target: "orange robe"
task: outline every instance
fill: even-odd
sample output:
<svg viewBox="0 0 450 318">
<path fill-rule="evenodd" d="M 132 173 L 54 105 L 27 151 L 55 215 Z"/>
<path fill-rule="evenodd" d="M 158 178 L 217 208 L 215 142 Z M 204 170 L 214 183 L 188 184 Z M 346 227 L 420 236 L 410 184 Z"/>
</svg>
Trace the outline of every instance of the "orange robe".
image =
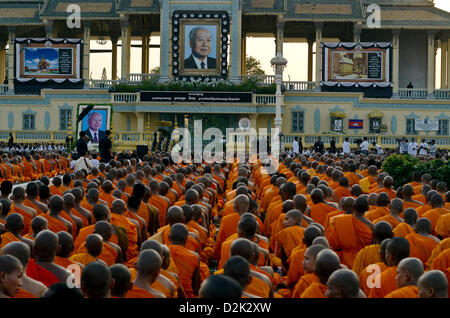
<svg viewBox="0 0 450 318">
<path fill-rule="evenodd" d="M 78 265 L 73 261 L 68 258 L 64 258 L 59 256 L 55 256 L 54 261 L 54 263 L 66 269 L 71 265 Z"/>
<path fill-rule="evenodd" d="M 18 213 L 23 216 L 24 222 L 24 229 L 23 229 L 21 234 L 24 235 L 28 234 L 30 232 L 31 228 L 31 224 L 32 216 L 28 212 L 18 208 L 13 202 L 10 207 L 10 212 L 7 214 L 9 215 L 13 213 Z"/>
<path fill-rule="evenodd" d="M 450 211 L 446 209 L 442 208 L 437 208 L 429 210 L 422 215 L 423 218 L 427 218 L 430 220 L 432 229 L 433 230 L 432 233 L 434 233 L 434 228 L 435 230 L 438 221 L 441 216 L 445 215 L 450 213 Z"/>
<path fill-rule="evenodd" d="M 99 195 L 99 199 L 103 200 L 103 201 L 107 202 L 107 203 L 110 209 L 112 206 L 113 201 L 116 199 L 116 198 L 109 193 L 101 192 Z"/>
<path fill-rule="evenodd" d="M 369 266 L 373 266 L 374 265 L 379 269 L 379 273 L 381 273 L 389 267 L 383 262 L 376 262 L 378 263 L 371 264 L 367 267 L 362 270 L 359 276 L 361 289 L 363 290 L 367 297 L 370 293 L 373 288 L 368 286 L 369 280 L 369 278 L 372 278 L 370 282 L 372 284 L 374 284 L 376 280 L 373 278 L 375 278 L 374 274 L 376 274 L 376 269 L 371 267 L 372 268 L 368 268 Z"/>
<path fill-rule="evenodd" d="M 323 225 L 325 221 L 326 217 L 328 213 L 337 211 L 337 209 L 322 202 L 321 202 L 317 204 L 311 204 L 310 207 L 311 212 L 310 216 L 314 221 Z"/>
<path fill-rule="evenodd" d="M 383 217 L 389 214 L 390 212 L 389 208 L 387 207 L 376 207 L 375 209 L 370 211 L 366 212 L 364 216 L 369 220 L 373 222 L 374 221 L 379 218 Z"/>
<path fill-rule="evenodd" d="M 292 293 L 291 298 L 300 298 L 307 288 L 313 284 L 314 283 L 319 283 L 319 280 L 317 276 L 313 273 L 307 273 L 300 278 L 296 284 Z"/>
<path fill-rule="evenodd" d="M 101 254 L 97 257 L 103 261 L 108 265 L 106 266 L 110 266 L 116 263 L 117 256 L 117 252 L 112 246 L 107 243 L 104 242 Z M 78 250 L 77 253 L 87 253 L 86 246 L 85 248 L 85 243 L 83 243 Z"/>
<path fill-rule="evenodd" d="M 217 268 L 219 269 L 223 268 L 223 267 L 230 256 L 230 250 L 232 242 L 236 239 L 239 238 L 237 234 L 233 234 L 222 244 L 220 261 Z M 253 241 L 257 243 L 259 247 L 260 247 L 268 251 L 269 248 L 268 243 L 263 240 L 259 240 L 255 237 Z M 258 261 L 258 266 L 264 266 L 265 264 L 265 260 L 264 256 L 261 252 Z"/>
<path fill-rule="evenodd" d="M 372 243 L 372 230 L 366 225 L 353 216 L 354 215 L 343 215 L 337 216 L 331 219 L 330 226 L 326 236 L 332 249 L 337 252 L 341 260 L 348 268 L 352 268 L 356 256 L 360 249 Z"/>
<path fill-rule="evenodd" d="M 287 257 L 289 257 L 295 247 L 303 245 L 304 229 L 298 225 L 294 225 L 296 226 L 291 226 L 284 229 L 275 235 L 275 243 L 279 245 L 279 248 L 276 248 L 277 251 L 275 252 L 276 256 L 281 255 L 281 247 L 282 247 Z"/>
<path fill-rule="evenodd" d="M 1 237 L 0 250 L 6 245 L 11 242 L 21 241 L 20 239 L 15 236 L 15 235 L 10 232 L 6 232 L 0 236 Z"/>
<path fill-rule="evenodd" d="M 59 283 L 60 281 L 57 276 L 54 275 L 54 274 L 43 267 L 37 264 L 33 258 L 31 258 L 27 266 L 26 271 L 26 275 L 31 278 L 33 279 L 41 282 L 48 287 L 56 283 Z"/>
<path fill-rule="evenodd" d="M 432 264 L 431 269 L 440 270 L 444 273 L 447 273 L 447 278 L 448 276 L 448 271 L 450 267 L 450 249 L 447 249 L 442 252 L 434 259 Z"/>
<path fill-rule="evenodd" d="M 264 225 L 263 231 L 269 235 L 271 234 L 270 229 L 270 225 L 277 220 L 279 216 L 283 213 L 282 208 L 283 203 L 280 197 L 280 200 L 272 201 L 267 210 L 267 212 L 265 216 Z"/>
<path fill-rule="evenodd" d="M 56 195 L 63 196 L 63 194 L 60 190 L 59 188 L 52 184 L 49 187 L 51 195 Z"/>
<path fill-rule="evenodd" d="M 220 255 L 222 243 L 231 235 L 237 232 L 238 223 L 240 219 L 240 215 L 236 212 L 234 213 L 223 218 L 222 218 L 218 234 L 217 233 L 216 244 L 214 254 L 216 260 L 220 260 Z"/>
<path fill-rule="evenodd" d="M 298 281 L 303 274 L 304 274 L 304 270 L 303 265 L 304 255 L 306 251 L 306 246 L 302 246 L 294 249 L 291 254 L 290 258 L 288 258 L 289 267 L 287 275 L 287 281 L 286 281 L 288 286 L 291 286 L 298 282 Z M 300 293 L 299 296 L 301 295 Z"/>
<path fill-rule="evenodd" d="M 188 249 L 194 252 L 198 252 L 199 248 L 199 243 L 190 235 L 189 234 L 185 245 L 185 247 Z M 162 234 L 162 238 L 163 244 L 168 245 L 171 243 L 169 238 L 171 226 L 167 225 L 157 230 L 159 231 L 157 232 L 163 232 Z"/>
<path fill-rule="evenodd" d="M 374 225 L 375 224 L 381 221 L 385 221 L 389 223 L 392 227 L 392 229 L 395 229 L 398 225 L 402 223 L 402 222 L 397 219 L 390 214 L 388 214 L 384 216 L 373 221 Z"/>
<path fill-rule="evenodd" d="M 192 298 L 195 296 L 193 292 L 192 285 L 192 278 L 194 273 L 199 266 L 199 260 L 198 256 L 184 246 L 170 244 L 169 246 L 170 254 L 176 265 L 181 283 L 188 298 Z"/>
<path fill-rule="evenodd" d="M 380 244 L 374 244 L 367 246 L 360 250 L 356 256 L 352 268 L 353 271 L 359 276 L 364 268 L 366 268 L 368 265 L 376 263 L 381 261 L 380 252 Z"/>
<path fill-rule="evenodd" d="M 132 289 L 129 290 L 125 296 L 125 298 L 156 298 L 154 295 L 146 290 L 133 286 Z"/>
<path fill-rule="evenodd" d="M 414 232 L 414 230 L 410 225 L 405 222 L 403 222 L 398 225 L 393 230 L 394 237 L 401 237 L 406 238 L 407 235 Z"/>
<path fill-rule="evenodd" d="M 128 220 L 125 216 L 114 213 L 111 213 L 111 224 L 125 228 L 127 232 L 128 242 L 128 247 L 126 253 L 126 258 L 131 259 L 137 256 L 138 254 L 137 239 L 138 241 L 138 230 L 135 224 Z M 112 239 L 111 242 L 117 244 Z"/>
<path fill-rule="evenodd" d="M 63 221 L 57 219 L 47 214 L 41 214 L 40 216 L 44 218 L 48 221 L 48 230 L 52 231 L 55 233 L 62 231 L 68 232 L 68 229 Z"/>
<path fill-rule="evenodd" d="M 70 257 L 70 260 L 77 262 L 85 266 L 90 263 L 96 261 L 97 259 L 87 253 L 77 253 L 79 254 L 74 254 L 74 255 Z"/>
<path fill-rule="evenodd" d="M 450 213 L 444 215 L 441 215 L 439 218 L 436 224 L 435 228 L 435 232 L 443 238 L 447 238 L 450 237 Z"/>
<path fill-rule="evenodd" d="M 74 251 L 78 251 L 78 250 L 82 244 L 86 241 L 87 236 L 88 236 L 94 232 L 95 228 L 95 224 L 93 224 L 88 226 L 81 229 L 76 238 L 74 241 Z M 116 234 L 112 234 L 110 241 L 115 244 L 118 244 L 118 238 Z"/>
<path fill-rule="evenodd" d="M 450 249 L 450 238 L 446 238 L 439 242 L 439 243 L 432 252 L 429 258 L 426 263 L 427 268 L 431 268 L 433 262 L 436 257 L 439 256 L 440 253 L 447 249 Z"/>
<path fill-rule="evenodd" d="M 23 203 L 26 206 L 32 208 L 36 210 L 37 214 L 44 213 L 44 211 L 43 211 L 29 199 L 27 198 L 26 197 Z"/>
<path fill-rule="evenodd" d="M 152 195 L 148 201 L 148 203 L 158 208 L 159 214 L 159 220 L 160 226 L 162 226 L 166 225 L 166 216 L 167 210 L 169 207 L 167 201 L 158 195 Z"/>
<path fill-rule="evenodd" d="M 398 266 L 389 266 L 388 268 L 381 273 L 379 279 L 380 284 L 380 288 L 372 288 L 368 297 L 371 298 L 383 298 L 387 295 L 393 291 L 397 289 L 396 283 L 397 267 Z"/>
<path fill-rule="evenodd" d="M 385 298 L 418 298 L 419 291 L 417 286 L 412 285 L 408 285 L 398 289 L 392 292 L 385 296 Z"/>
<path fill-rule="evenodd" d="M 11 298 L 38 298 L 35 295 L 29 292 L 24 289 L 20 288 L 18 293 L 13 297 Z"/>
<path fill-rule="evenodd" d="M 303 292 L 300 298 L 327 298 L 325 294 L 328 288 L 327 285 L 325 285 L 319 282 L 314 282 Z"/>
<path fill-rule="evenodd" d="M 409 257 L 415 257 L 420 259 L 424 263 L 426 263 L 435 247 L 439 244 L 437 241 L 430 237 L 426 237 L 416 233 L 417 232 L 413 232 L 406 237 L 409 243 L 410 247 L 410 253 Z"/>
</svg>

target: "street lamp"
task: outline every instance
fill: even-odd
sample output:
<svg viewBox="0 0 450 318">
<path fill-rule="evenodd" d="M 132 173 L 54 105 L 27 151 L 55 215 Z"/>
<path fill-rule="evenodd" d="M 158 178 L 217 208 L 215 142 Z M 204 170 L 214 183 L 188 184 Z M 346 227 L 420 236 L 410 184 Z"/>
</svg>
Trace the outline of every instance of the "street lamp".
<svg viewBox="0 0 450 318">
<path fill-rule="evenodd" d="M 277 57 L 272 58 L 270 62 L 273 68 L 275 73 L 276 91 L 276 114 L 274 122 L 276 128 L 280 129 L 277 131 L 281 132 L 282 121 L 281 114 L 281 101 L 282 97 L 281 93 L 282 75 L 287 63 L 287 59 L 283 58 L 279 51 L 276 56 Z"/>
</svg>

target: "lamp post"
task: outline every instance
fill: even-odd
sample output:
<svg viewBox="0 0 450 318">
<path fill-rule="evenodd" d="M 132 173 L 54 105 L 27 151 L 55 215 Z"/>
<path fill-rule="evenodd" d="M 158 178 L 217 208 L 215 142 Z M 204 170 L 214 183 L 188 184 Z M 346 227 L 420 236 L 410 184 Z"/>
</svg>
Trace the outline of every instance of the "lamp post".
<svg viewBox="0 0 450 318">
<path fill-rule="evenodd" d="M 275 73 L 276 93 L 276 114 L 274 122 L 276 128 L 278 128 L 278 131 L 281 132 L 282 123 L 281 112 L 281 101 L 282 97 L 281 93 L 282 75 L 287 63 L 287 59 L 283 58 L 279 51 L 276 56 L 277 57 L 272 58 L 270 62 L 273 68 Z"/>
</svg>

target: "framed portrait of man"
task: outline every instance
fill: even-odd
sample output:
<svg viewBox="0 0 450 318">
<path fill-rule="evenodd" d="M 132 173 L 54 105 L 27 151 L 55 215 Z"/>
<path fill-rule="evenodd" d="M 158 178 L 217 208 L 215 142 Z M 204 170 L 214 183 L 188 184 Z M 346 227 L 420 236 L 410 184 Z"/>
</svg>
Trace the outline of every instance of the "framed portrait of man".
<svg viewBox="0 0 450 318">
<path fill-rule="evenodd" d="M 105 132 L 110 129 L 111 106 L 105 105 L 96 105 L 93 109 L 88 112 L 87 115 L 83 117 L 81 121 L 78 122 L 78 131 L 84 131 L 87 137 L 89 137 L 90 142 L 94 144 L 98 144 L 101 138 L 105 137 Z M 88 105 L 80 105 L 78 112 L 79 116 Z"/>
<path fill-rule="evenodd" d="M 188 80 L 195 78 L 205 79 L 206 78 L 212 79 L 225 78 L 227 74 L 227 70 L 229 22 L 228 14 L 223 12 L 209 12 L 197 13 L 184 12 L 175 12 L 173 18 L 172 40 L 173 54 L 173 74 L 177 79 Z"/>
</svg>

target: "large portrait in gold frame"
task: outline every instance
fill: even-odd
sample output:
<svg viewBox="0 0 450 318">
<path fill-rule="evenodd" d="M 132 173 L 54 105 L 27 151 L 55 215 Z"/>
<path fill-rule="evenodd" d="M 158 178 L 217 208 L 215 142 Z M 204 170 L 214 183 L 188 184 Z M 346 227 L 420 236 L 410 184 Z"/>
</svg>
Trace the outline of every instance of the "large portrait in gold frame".
<svg viewBox="0 0 450 318">
<path fill-rule="evenodd" d="M 180 75 L 188 75 L 192 74 L 199 75 L 220 75 L 219 66 L 220 68 L 220 29 L 221 25 L 219 19 L 180 19 L 180 52 L 179 57 Z"/>
<path fill-rule="evenodd" d="M 209 81 L 214 82 L 221 79 L 227 79 L 228 71 L 228 46 L 230 30 L 230 20 L 227 11 L 175 11 L 172 16 L 172 73 L 175 80 L 190 81 Z"/>
</svg>

